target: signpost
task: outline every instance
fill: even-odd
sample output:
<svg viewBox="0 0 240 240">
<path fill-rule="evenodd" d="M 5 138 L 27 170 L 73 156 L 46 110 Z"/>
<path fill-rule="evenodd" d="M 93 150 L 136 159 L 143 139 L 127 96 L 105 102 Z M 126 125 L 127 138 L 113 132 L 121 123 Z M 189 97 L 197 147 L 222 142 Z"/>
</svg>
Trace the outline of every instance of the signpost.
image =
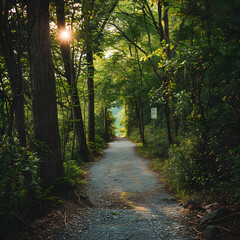
<svg viewBox="0 0 240 240">
<path fill-rule="evenodd" d="M 157 119 L 157 108 L 151 108 L 151 119 L 154 119 L 152 120 Z"/>
<path fill-rule="evenodd" d="M 153 119 L 154 131 L 154 139 L 155 137 L 155 121 L 157 118 L 157 108 L 155 107 L 156 108 L 151 108 L 151 119 Z"/>
</svg>

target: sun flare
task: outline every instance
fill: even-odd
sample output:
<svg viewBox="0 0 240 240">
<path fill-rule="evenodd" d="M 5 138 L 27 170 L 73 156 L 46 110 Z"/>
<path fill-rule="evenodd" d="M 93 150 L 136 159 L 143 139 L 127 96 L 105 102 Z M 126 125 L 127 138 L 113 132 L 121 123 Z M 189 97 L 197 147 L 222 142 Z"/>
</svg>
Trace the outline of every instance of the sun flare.
<svg viewBox="0 0 240 240">
<path fill-rule="evenodd" d="M 70 31 L 66 30 L 64 32 L 63 30 L 60 34 L 61 39 L 65 41 L 70 40 L 71 36 L 71 35 Z"/>
</svg>

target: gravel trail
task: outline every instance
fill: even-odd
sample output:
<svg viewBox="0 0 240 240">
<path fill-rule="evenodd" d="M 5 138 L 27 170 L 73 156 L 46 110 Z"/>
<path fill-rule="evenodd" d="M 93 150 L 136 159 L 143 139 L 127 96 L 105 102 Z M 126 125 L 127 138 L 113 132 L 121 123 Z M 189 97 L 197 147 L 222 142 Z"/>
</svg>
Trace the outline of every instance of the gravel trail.
<svg viewBox="0 0 240 240">
<path fill-rule="evenodd" d="M 98 207 L 88 209 L 88 214 L 83 216 L 80 214 L 74 224 L 56 234 L 54 240 L 70 239 L 73 240 L 77 239 L 88 240 L 118 240 L 122 239 L 127 240 L 189 240 L 196 239 L 191 232 L 187 231 L 186 224 L 180 212 L 182 207 L 168 194 L 162 189 L 156 175 L 148 168 L 149 161 L 141 158 L 136 155 L 134 150 L 135 145 L 128 140 L 120 138 L 111 143 L 109 149 L 106 150 L 102 160 L 94 164 L 90 170 L 90 174 L 87 193 L 89 197 Z"/>
</svg>

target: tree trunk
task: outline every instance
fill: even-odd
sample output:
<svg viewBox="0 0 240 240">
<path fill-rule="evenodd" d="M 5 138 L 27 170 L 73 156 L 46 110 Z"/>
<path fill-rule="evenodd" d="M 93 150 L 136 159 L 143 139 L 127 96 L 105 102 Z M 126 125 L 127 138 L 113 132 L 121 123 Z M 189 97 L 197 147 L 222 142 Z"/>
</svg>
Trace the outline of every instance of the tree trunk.
<svg viewBox="0 0 240 240">
<path fill-rule="evenodd" d="M 162 21 L 162 5 L 163 3 L 160 1 L 158 1 L 158 25 L 156 22 L 153 15 L 148 3 L 147 2 L 146 0 L 145 1 L 145 3 L 147 7 L 152 20 L 155 27 L 159 35 L 160 45 L 162 45 L 162 40 L 165 39 L 165 43 L 167 44 L 166 50 L 165 48 L 166 56 L 167 58 L 171 58 L 170 46 L 169 29 L 168 9 L 164 10 L 163 18 L 164 22 L 164 28 L 163 30 Z M 164 109 L 167 126 L 167 128 L 168 140 L 170 144 L 173 142 L 172 140 L 170 124 L 170 112 L 168 103 L 168 99 L 165 99 L 166 103 L 164 105 Z M 155 70 L 154 64 L 152 64 L 154 71 L 158 78 L 160 82 L 163 80 L 161 76 L 158 72 L 156 68 Z M 164 2 L 164 8 L 165 7 L 169 6 L 169 4 L 168 2 Z M 146 55 L 143 51 L 142 52 Z M 150 57 L 149 60 L 151 60 Z"/>
<path fill-rule="evenodd" d="M 77 145 L 80 149 L 79 153 L 83 161 L 86 162 L 92 161 L 92 158 L 87 145 L 86 136 L 83 123 L 82 114 L 80 103 L 78 96 L 78 93 L 76 87 L 75 89 L 75 93 L 73 93 L 72 100 L 74 106 L 73 107 L 74 126 L 75 128 L 76 133 Z"/>
<path fill-rule="evenodd" d="M 170 112 L 168 103 L 167 101 L 164 105 L 165 116 L 166 118 L 167 126 L 168 140 L 171 145 L 173 142 L 171 134 L 170 123 Z"/>
<path fill-rule="evenodd" d="M 107 142 L 109 140 L 108 131 L 107 115 L 107 108 L 108 107 L 104 106 L 104 126 L 105 138 Z"/>
<path fill-rule="evenodd" d="M 168 10 L 167 8 L 164 12 L 164 18 L 163 16 L 164 24 L 164 36 L 166 44 L 166 50 L 165 48 L 166 53 L 166 57 L 169 58 L 171 58 L 170 45 L 169 30 L 169 23 L 168 14 Z M 169 4 L 167 1 L 165 4 L 164 2 L 164 7 L 168 7 L 169 5 Z"/>
<path fill-rule="evenodd" d="M 71 57 L 70 47 L 69 42 L 69 40 L 64 40 L 59 39 L 60 44 L 60 48 L 64 64 L 65 71 L 65 75 L 69 86 L 70 86 L 71 90 L 71 100 L 73 107 L 72 112 L 73 110 L 73 119 L 75 132 L 77 141 L 77 145 L 78 153 L 81 157 L 84 162 L 87 162 L 92 160 L 92 158 L 89 151 L 86 140 L 86 135 L 84 129 L 84 125 L 82 116 L 82 112 L 80 103 L 76 84 L 74 71 L 73 64 Z M 57 16 L 58 24 L 58 29 L 59 33 L 66 30 L 65 22 L 64 1 L 65 0 L 60 0 L 56 1 Z"/>
<path fill-rule="evenodd" d="M 144 146 L 145 142 L 144 130 L 143 119 L 143 114 L 141 100 L 139 95 L 138 103 L 136 100 L 136 113 L 139 125 L 139 129 L 141 140 Z M 139 103 L 139 107 L 138 105 Z"/>
<path fill-rule="evenodd" d="M 135 46 L 135 49 L 138 65 L 141 78 L 140 83 L 140 90 L 138 94 L 139 96 L 138 95 L 139 101 L 138 99 L 139 103 L 140 117 L 140 124 L 141 130 L 140 132 L 143 145 L 145 145 L 145 137 L 144 120 L 143 107 L 142 98 L 142 94 L 143 82 L 144 76 L 142 68 L 140 64 L 139 56 L 138 51 L 138 50 Z"/>
<path fill-rule="evenodd" d="M 208 125 L 206 117 L 205 119 L 204 109 L 201 98 L 202 87 L 199 87 L 197 94 L 198 101 L 198 105 L 200 112 L 201 117 L 204 125 L 204 134 L 209 132 L 210 131 L 210 127 Z"/>
<path fill-rule="evenodd" d="M 205 6 L 206 6 L 205 10 L 206 12 L 206 24 L 208 25 L 207 30 L 207 34 L 206 32 L 208 44 L 210 47 L 211 43 L 211 36 L 212 34 L 210 26 L 212 26 L 212 17 L 211 4 L 211 0 L 206 0 Z"/>
<path fill-rule="evenodd" d="M 162 23 L 162 7 L 161 3 L 162 5 L 161 1 L 158 1 L 158 17 L 159 31 L 158 30 L 160 37 L 160 44 L 164 38 L 163 28 Z"/>
<path fill-rule="evenodd" d="M 88 71 L 88 104 L 89 102 L 88 111 L 88 141 L 94 144 L 95 146 L 95 121 L 94 102 L 94 74 L 93 51 L 91 46 L 89 43 L 87 44 L 86 55 Z"/>
<path fill-rule="evenodd" d="M 49 187 L 54 184 L 56 178 L 64 176 L 62 159 L 61 158 L 61 149 L 57 114 L 56 93 L 55 79 L 51 54 L 49 24 L 49 0 L 32 0 L 28 2 L 28 6 L 27 11 L 29 23 L 29 52 L 31 72 L 32 94 L 32 105 L 33 111 L 34 129 L 37 153 L 41 160 L 40 165 L 40 176 L 43 182 L 43 187 Z"/>
<path fill-rule="evenodd" d="M 0 30 L 1 28 L 0 37 L 0 41 L 6 65 L 8 72 L 12 94 L 12 103 L 10 111 L 8 131 L 8 136 L 12 136 L 13 127 L 14 119 L 15 114 L 15 119 L 18 136 L 19 141 L 21 146 L 26 147 L 26 134 L 25 125 L 24 94 L 24 84 L 22 72 L 21 60 L 21 56 L 18 55 L 17 60 L 14 51 L 13 40 L 11 31 L 8 26 L 8 15 L 10 7 L 10 2 L 5 0 L 5 4 L 3 7 L 3 1 L 1 1 L 0 8 L 1 15 L 0 24 Z M 28 191 L 28 196 L 33 197 L 33 190 L 30 186 L 32 179 L 32 175 L 30 171 L 26 171 L 22 174 L 24 175 L 25 185 Z M 6 185 L 6 190 L 9 189 L 9 194 L 11 190 L 11 180 L 9 180 Z"/>
<path fill-rule="evenodd" d="M 13 113 L 15 113 L 15 118 L 18 135 L 19 141 L 22 146 L 26 146 L 26 142 L 25 119 L 24 102 L 24 98 L 23 91 L 24 93 L 23 84 L 23 80 L 21 63 L 19 58 L 17 62 L 14 52 L 14 50 L 11 31 L 8 26 L 8 14 L 10 6 L 8 1 L 5 1 L 5 5 L 3 10 L 3 2 L 1 2 L 1 9 L 0 30 L 1 28 L 0 37 L 0 41 L 9 77 L 12 93 L 12 115 L 11 119 L 9 123 L 8 135 L 12 136 L 13 117 Z"/>
<path fill-rule="evenodd" d="M 174 132 L 174 139 L 175 143 L 177 142 L 178 130 L 179 126 L 179 122 L 177 117 L 176 114 L 174 103 L 173 102 L 172 109 L 173 120 Z"/>
<path fill-rule="evenodd" d="M 164 18 L 163 16 L 164 24 L 164 36 L 166 43 L 166 50 L 165 48 L 166 53 L 166 57 L 170 60 L 172 56 L 171 56 L 169 32 L 169 23 L 168 14 L 168 10 L 167 8 L 164 12 Z M 168 140 L 171 145 L 173 142 L 171 134 L 170 121 L 170 111 L 168 101 L 168 99 L 166 99 L 166 102 L 164 106 L 166 119 L 167 121 L 167 122 Z M 177 124 L 175 124 L 177 121 L 177 117 L 173 111 L 172 118 L 173 116 L 174 128 L 175 140 L 177 137 Z M 168 7 L 170 3 L 166 2 L 164 3 L 164 7 Z"/>
<path fill-rule="evenodd" d="M 167 8 L 164 12 L 164 17 L 163 17 L 165 29 L 164 27 L 164 36 L 166 44 L 166 48 L 165 50 L 167 59 L 171 59 L 170 41 L 169 32 L 169 21 L 168 14 L 168 10 Z M 171 145 L 173 142 L 171 134 L 170 121 L 170 110 L 168 102 L 169 102 L 169 99 L 164 100 L 166 101 L 164 107 L 165 111 L 165 115 L 167 123 L 168 140 Z M 164 3 L 164 7 L 168 7 L 170 3 L 166 2 Z M 173 117 L 174 119 L 174 116 Z M 175 119 L 174 120 L 175 122 Z"/>
<path fill-rule="evenodd" d="M 145 134 L 144 121 L 143 106 L 141 99 L 141 95 L 139 98 L 140 117 L 140 121 L 141 133 L 141 137 L 143 145 L 145 145 Z"/>
</svg>

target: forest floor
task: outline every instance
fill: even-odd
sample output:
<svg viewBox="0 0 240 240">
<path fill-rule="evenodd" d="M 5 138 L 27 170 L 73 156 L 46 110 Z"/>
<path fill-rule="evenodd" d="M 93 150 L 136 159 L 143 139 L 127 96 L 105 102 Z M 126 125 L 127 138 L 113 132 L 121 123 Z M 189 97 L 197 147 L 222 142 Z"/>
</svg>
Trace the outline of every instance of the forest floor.
<svg viewBox="0 0 240 240">
<path fill-rule="evenodd" d="M 116 239 L 147 240 L 155 240 L 159 239 L 170 240 L 177 240 L 198 239 L 190 229 L 186 221 L 182 212 L 182 208 L 176 200 L 170 195 L 164 191 L 156 175 L 149 167 L 150 161 L 137 156 L 135 149 L 136 145 L 125 139 L 118 138 L 110 144 L 109 148 L 105 150 L 103 158 L 94 164 L 90 169 L 88 180 L 87 193 L 94 206 L 84 210 L 83 212 L 79 211 L 71 222 L 61 229 L 57 231 L 55 235 L 52 239 L 57 240 L 69 239 L 104 240 Z"/>
</svg>

